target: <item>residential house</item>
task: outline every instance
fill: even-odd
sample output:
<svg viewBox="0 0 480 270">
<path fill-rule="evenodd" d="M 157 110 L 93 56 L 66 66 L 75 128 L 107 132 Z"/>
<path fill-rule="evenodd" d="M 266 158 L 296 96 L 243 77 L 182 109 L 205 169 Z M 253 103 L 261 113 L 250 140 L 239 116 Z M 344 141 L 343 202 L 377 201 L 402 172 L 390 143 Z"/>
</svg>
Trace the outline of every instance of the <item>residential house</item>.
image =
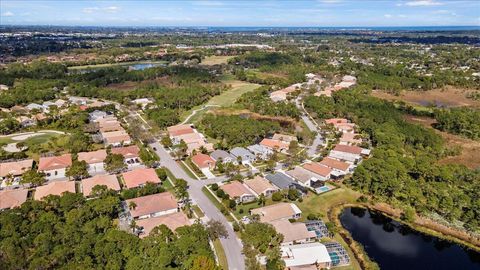
<svg viewBox="0 0 480 270">
<path fill-rule="evenodd" d="M 260 143 L 260 145 L 268 148 L 272 150 L 273 151 L 284 151 L 288 150 L 289 146 L 289 144 L 279 140 L 264 138 Z"/>
<path fill-rule="evenodd" d="M 261 222 L 271 222 L 277 220 L 296 220 L 300 218 L 302 213 L 300 209 L 296 205 L 292 203 L 281 202 L 276 204 L 275 204 L 254 209 L 251 210 L 251 214 L 259 216 Z"/>
<path fill-rule="evenodd" d="M 257 175 L 252 179 L 248 179 L 244 181 L 244 185 L 248 188 L 253 191 L 253 192 L 256 196 L 260 196 L 262 194 L 266 197 L 270 197 L 273 193 L 279 190 L 278 188 L 274 186 L 266 179 L 262 177 Z"/>
<path fill-rule="evenodd" d="M 272 101 L 277 102 L 282 101 L 286 101 L 288 97 L 288 95 L 300 89 L 302 85 L 301 83 L 297 83 L 283 89 L 270 93 L 270 97 Z"/>
<path fill-rule="evenodd" d="M 37 124 L 36 119 L 35 117 L 19 116 L 15 118 L 20 124 L 23 128 L 34 126 Z"/>
<path fill-rule="evenodd" d="M 72 165 L 71 154 L 65 154 L 60 156 L 42 157 L 41 156 L 39 160 L 38 171 L 44 172 L 46 175 L 46 179 L 49 180 L 61 178 L 66 178 L 66 169 Z"/>
<path fill-rule="evenodd" d="M 281 190 L 296 189 L 300 192 L 305 193 L 307 192 L 307 189 L 301 185 L 295 182 L 293 179 L 281 172 L 274 172 L 276 173 L 266 175 L 265 178 L 269 180 L 270 182 Z"/>
<path fill-rule="evenodd" d="M 191 125 L 187 124 L 181 124 L 183 125 L 178 125 L 169 127 L 168 126 L 167 131 L 174 144 L 178 144 L 180 141 L 181 140 L 177 140 L 176 137 L 187 134 L 195 133 L 195 132 Z"/>
<path fill-rule="evenodd" d="M 270 157 L 274 152 L 273 150 L 269 148 L 262 145 L 256 144 L 255 144 L 247 147 L 248 150 L 255 155 L 256 158 L 262 160 L 266 160 L 270 158 Z"/>
<path fill-rule="evenodd" d="M 161 193 L 145 196 L 127 200 L 125 202 L 130 211 L 131 216 L 136 220 L 162 216 L 178 212 L 178 206 L 177 201 L 174 197 L 169 191 Z"/>
<path fill-rule="evenodd" d="M 332 261 L 328 252 L 325 246 L 326 245 L 317 242 L 313 243 L 309 243 L 296 245 L 281 246 L 281 256 L 285 263 L 286 269 L 331 269 Z"/>
<path fill-rule="evenodd" d="M 237 203 L 246 203 L 254 201 L 256 197 L 250 190 L 246 188 L 243 184 L 238 181 L 233 181 L 218 187 L 221 189 L 227 194 L 229 195 L 230 199 L 234 199 Z"/>
<path fill-rule="evenodd" d="M 324 181 L 330 179 L 331 174 L 332 170 L 331 168 L 318 164 L 320 163 L 313 162 L 311 163 L 307 163 L 303 165 L 303 168 L 313 173 L 317 176 L 318 180 Z"/>
<path fill-rule="evenodd" d="M 1 190 L 0 193 L 0 211 L 7 209 L 10 209 L 21 206 L 27 199 L 28 191 L 27 189 L 14 189 L 10 190 Z"/>
<path fill-rule="evenodd" d="M 67 101 L 60 99 L 59 99 L 54 102 L 55 106 L 59 107 L 57 108 L 65 107 L 67 105 Z"/>
<path fill-rule="evenodd" d="M 331 158 L 347 162 L 351 164 L 358 163 L 362 158 L 362 153 L 368 153 L 363 151 L 364 149 L 361 148 L 357 146 L 342 145 L 338 144 L 340 145 L 336 145 L 334 149 L 330 151 L 329 156 Z"/>
<path fill-rule="evenodd" d="M 142 163 L 141 162 L 139 155 L 140 155 L 140 150 L 138 146 L 136 145 L 130 145 L 132 146 L 128 146 L 111 148 L 111 153 L 114 154 L 119 154 L 123 156 L 124 158 L 124 162 L 130 167 L 136 166 Z"/>
<path fill-rule="evenodd" d="M 319 164 L 327 167 L 332 169 L 331 175 L 336 178 L 343 176 L 349 173 L 353 172 L 354 166 L 351 164 L 334 159 L 327 157 L 325 157 L 321 162 L 320 160 Z"/>
<path fill-rule="evenodd" d="M 236 147 L 229 151 L 238 161 L 239 159 L 242 164 L 252 163 L 255 162 L 256 158 L 254 154 L 250 152 L 246 149 L 241 147 Z"/>
<path fill-rule="evenodd" d="M 107 154 L 106 150 L 102 149 L 100 150 L 89 152 L 82 152 L 78 153 L 78 160 L 81 161 L 85 161 L 88 165 L 88 171 L 90 175 L 91 175 L 105 171 L 104 166 L 104 160 L 106 159 L 107 155 Z"/>
<path fill-rule="evenodd" d="M 24 160 L 20 160 L 1 163 L 0 164 L 0 180 L 2 180 L 8 177 L 8 176 L 12 176 L 14 180 L 19 180 L 22 174 L 31 169 L 32 169 L 33 164 L 33 160 L 31 159 L 26 159 Z"/>
<path fill-rule="evenodd" d="M 37 187 L 35 190 L 34 195 L 34 199 L 37 200 L 41 200 L 46 197 L 50 195 L 54 195 L 61 196 L 64 192 L 76 193 L 75 186 L 75 181 L 54 181 L 42 186 Z"/>
<path fill-rule="evenodd" d="M 216 164 L 215 160 L 208 155 L 200 153 L 191 157 L 192 162 L 200 169 L 208 169 L 212 170 L 215 168 L 215 164 Z"/>
<path fill-rule="evenodd" d="M 173 213 L 160 216 L 147 218 L 136 221 L 137 226 L 139 226 L 141 233 L 139 236 L 141 238 L 148 236 L 152 230 L 156 227 L 160 225 L 165 225 L 174 232 L 179 227 L 192 225 L 192 223 L 186 215 L 182 212 Z"/>
<path fill-rule="evenodd" d="M 293 169 L 294 170 L 286 171 L 285 173 L 296 180 L 297 182 L 306 187 L 310 187 L 314 188 L 319 186 L 323 186 L 323 182 L 321 181 L 320 177 L 315 174 L 314 173 L 299 166 L 298 166 Z"/>
<path fill-rule="evenodd" d="M 123 130 L 119 130 L 121 131 L 101 132 L 101 134 L 104 142 L 106 146 L 112 145 L 113 146 L 119 146 L 131 144 L 132 142 L 131 138 L 127 132 Z"/>
<path fill-rule="evenodd" d="M 361 135 L 360 135 L 356 133 L 344 132 L 341 137 L 340 140 L 340 144 L 347 145 L 356 145 L 362 143 Z"/>
<path fill-rule="evenodd" d="M 314 241 L 317 237 L 315 231 L 309 231 L 304 223 L 298 222 L 291 223 L 289 220 L 285 219 L 281 219 L 268 222 L 275 228 L 276 231 L 284 236 L 283 240 L 282 245 L 289 245 L 309 243 Z"/>
<path fill-rule="evenodd" d="M 109 189 L 116 191 L 120 191 L 121 189 L 117 178 L 116 175 L 97 175 L 92 177 L 84 179 L 81 182 L 82 189 L 84 196 L 88 197 L 92 195 L 92 191 L 95 186 L 105 186 Z"/>
<path fill-rule="evenodd" d="M 236 158 L 231 154 L 226 151 L 222 150 L 214 150 L 210 155 L 211 158 L 217 162 L 221 161 L 222 164 L 231 163 L 237 165 L 238 163 Z"/>
<path fill-rule="evenodd" d="M 89 119 L 91 122 L 95 122 L 99 120 L 99 119 L 103 119 L 107 117 L 109 115 L 106 112 L 98 110 L 92 111 L 94 112 L 89 113 Z"/>
<path fill-rule="evenodd" d="M 154 169 L 148 168 L 139 168 L 131 171 L 126 172 L 122 174 L 123 179 L 125 184 L 127 188 L 132 188 L 141 187 L 148 183 L 149 182 L 156 184 L 160 184 L 161 182 Z"/>
</svg>

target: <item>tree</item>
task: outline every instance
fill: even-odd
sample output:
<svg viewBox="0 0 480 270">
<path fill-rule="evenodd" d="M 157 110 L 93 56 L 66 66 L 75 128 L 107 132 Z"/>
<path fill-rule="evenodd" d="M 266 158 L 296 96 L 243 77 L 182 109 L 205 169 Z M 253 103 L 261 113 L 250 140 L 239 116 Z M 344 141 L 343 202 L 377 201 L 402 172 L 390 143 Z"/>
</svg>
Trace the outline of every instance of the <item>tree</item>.
<svg viewBox="0 0 480 270">
<path fill-rule="evenodd" d="M 168 148 L 173 146 L 172 140 L 171 140 L 169 136 L 166 136 L 162 137 L 161 141 L 162 145 L 164 145 L 165 147 L 169 147 Z"/>
<path fill-rule="evenodd" d="M 281 201 L 283 198 L 283 193 L 281 191 L 277 191 L 273 193 L 272 196 L 272 200 L 275 201 Z"/>
<path fill-rule="evenodd" d="M 223 223 L 217 220 L 214 220 L 212 219 L 208 221 L 206 225 L 206 229 L 209 235 L 210 239 L 215 240 L 219 238 L 226 238 L 228 237 L 228 233 Z"/>
<path fill-rule="evenodd" d="M 105 161 L 105 169 L 110 173 L 117 173 L 127 168 L 127 164 L 125 164 L 123 156 L 120 154 L 115 154 L 109 153 L 106 158 Z"/>
<path fill-rule="evenodd" d="M 208 257 L 204 256 L 199 256 L 194 259 L 192 267 L 189 269 L 194 270 L 222 270 L 216 265 L 215 261 Z"/>
<path fill-rule="evenodd" d="M 294 201 L 298 199 L 300 197 L 299 192 L 297 189 L 289 189 L 287 195 L 288 199 L 292 201 Z"/>
<path fill-rule="evenodd" d="M 88 170 L 88 164 L 83 159 L 82 161 L 74 160 L 71 166 L 67 168 L 66 173 L 65 175 L 70 178 L 71 177 L 72 177 L 76 180 L 81 179 L 88 177 L 89 177 Z"/>
<path fill-rule="evenodd" d="M 178 199 L 183 200 L 187 199 L 189 196 L 187 189 L 188 189 L 188 182 L 183 179 L 176 179 L 175 183 L 174 192 L 175 190 L 175 195 Z"/>
<path fill-rule="evenodd" d="M 131 210 L 135 210 L 137 206 L 137 205 L 134 201 L 130 201 L 128 205 L 129 209 Z"/>
<path fill-rule="evenodd" d="M 42 185 L 46 181 L 45 176 L 46 175 L 42 172 L 37 172 L 36 170 L 32 169 L 27 171 L 22 175 L 22 178 L 20 182 L 20 183 L 24 184 L 29 183 L 27 184 L 32 184 L 34 187 Z"/>
</svg>

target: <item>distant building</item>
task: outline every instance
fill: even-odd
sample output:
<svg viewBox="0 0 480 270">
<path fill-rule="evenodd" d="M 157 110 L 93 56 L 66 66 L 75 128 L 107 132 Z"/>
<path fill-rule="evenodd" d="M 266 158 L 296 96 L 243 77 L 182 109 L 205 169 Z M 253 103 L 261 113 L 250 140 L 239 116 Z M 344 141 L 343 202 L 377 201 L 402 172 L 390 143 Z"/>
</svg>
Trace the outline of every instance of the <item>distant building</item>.
<svg viewBox="0 0 480 270">
<path fill-rule="evenodd" d="M 279 219 L 281 220 L 277 220 L 269 222 L 275 229 L 276 231 L 284 236 L 283 240 L 282 245 L 287 245 L 302 244 L 306 243 L 313 242 L 317 237 L 314 231 L 309 231 L 304 223 L 298 222 L 292 223 L 288 220 L 284 219 Z"/>
<path fill-rule="evenodd" d="M 264 177 L 269 180 L 271 183 L 277 187 L 282 190 L 295 189 L 299 191 L 299 192 L 306 193 L 308 189 L 299 184 L 294 181 L 293 179 L 286 175 L 280 172 L 275 172 L 277 173 L 265 175 L 267 176 Z"/>
<path fill-rule="evenodd" d="M 260 145 L 270 149 L 273 151 L 285 151 L 289 149 L 289 144 L 285 142 L 279 140 L 264 138 L 260 143 Z"/>
<path fill-rule="evenodd" d="M 33 164 L 33 160 L 31 159 L 28 159 L 24 160 L 12 161 L 8 162 L 0 163 L 0 181 L 8 176 L 13 176 L 13 178 L 19 178 L 22 174 L 31 169 L 32 169 Z"/>
</svg>

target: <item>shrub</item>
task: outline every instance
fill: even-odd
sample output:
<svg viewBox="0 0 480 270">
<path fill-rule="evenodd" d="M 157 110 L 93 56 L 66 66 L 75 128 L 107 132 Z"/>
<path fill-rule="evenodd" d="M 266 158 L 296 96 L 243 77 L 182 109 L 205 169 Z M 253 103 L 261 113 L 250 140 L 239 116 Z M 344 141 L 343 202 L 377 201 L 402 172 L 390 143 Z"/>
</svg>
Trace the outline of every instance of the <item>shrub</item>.
<svg viewBox="0 0 480 270">
<path fill-rule="evenodd" d="M 215 183 L 211 185 L 211 189 L 214 191 L 217 191 L 219 187 L 217 183 Z"/>
<path fill-rule="evenodd" d="M 275 201 L 281 201 L 283 199 L 283 195 L 281 191 L 278 191 L 272 194 L 272 200 Z"/>
</svg>

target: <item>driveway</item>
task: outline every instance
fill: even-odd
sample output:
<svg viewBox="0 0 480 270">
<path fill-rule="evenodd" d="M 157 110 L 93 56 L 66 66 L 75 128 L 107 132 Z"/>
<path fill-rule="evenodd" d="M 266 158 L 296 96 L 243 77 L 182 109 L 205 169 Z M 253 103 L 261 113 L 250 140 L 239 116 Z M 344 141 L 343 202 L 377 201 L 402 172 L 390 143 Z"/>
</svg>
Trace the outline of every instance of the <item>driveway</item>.
<svg viewBox="0 0 480 270">
<path fill-rule="evenodd" d="M 219 177 L 206 180 L 196 180 L 188 176 L 186 172 L 177 164 L 166 150 L 157 142 L 154 143 L 150 144 L 150 148 L 155 149 L 156 154 L 160 157 L 160 165 L 169 169 L 176 178 L 181 178 L 187 181 L 189 185 L 189 191 L 190 196 L 201 208 L 209 219 L 220 220 L 225 226 L 228 233 L 228 238 L 220 239 L 222 245 L 224 249 L 228 262 L 228 269 L 233 270 L 245 270 L 245 264 L 244 257 L 241 252 L 242 250 L 242 246 L 240 241 L 236 236 L 232 227 L 225 217 L 209 199 L 203 192 L 202 189 L 205 185 L 225 180 L 225 177 Z"/>
</svg>

